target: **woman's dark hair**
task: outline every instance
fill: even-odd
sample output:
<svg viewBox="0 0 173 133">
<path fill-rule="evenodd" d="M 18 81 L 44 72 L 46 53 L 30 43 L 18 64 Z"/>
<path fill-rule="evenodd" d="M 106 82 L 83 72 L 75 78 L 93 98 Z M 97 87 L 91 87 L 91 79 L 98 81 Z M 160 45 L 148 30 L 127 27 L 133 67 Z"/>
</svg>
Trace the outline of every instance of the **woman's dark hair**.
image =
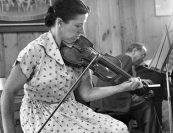
<svg viewBox="0 0 173 133">
<path fill-rule="evenodd" d="M 47 14 L 45 18 L 45 25 L 48 27 L 50 27 L 54 25 L 57 17 L 61 18 L 64 21 L 62 22 L 68 23 L 70 19 L 71 20 L 74 19 L 77 15 L 89 13 L 89 7 L 88 7 L 80 0 L 55 0 L 54 4 L 52 5 L 54 6 L 50 6 L 47 12 Z"/>
</svg>

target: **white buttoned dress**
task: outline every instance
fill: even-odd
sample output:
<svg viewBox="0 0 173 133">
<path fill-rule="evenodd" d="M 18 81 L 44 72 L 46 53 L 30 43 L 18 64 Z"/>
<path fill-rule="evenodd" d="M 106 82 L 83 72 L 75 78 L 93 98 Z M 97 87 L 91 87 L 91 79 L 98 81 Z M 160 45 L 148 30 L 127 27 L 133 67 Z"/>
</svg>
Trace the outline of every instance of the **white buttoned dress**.
<svg viewBox="0 0 173 133">
<path fill-rule="evenodd" d="M 28 79 L 27 83 L 24 84 L 24 96 L 22 100 L 22 104 L 20 110 L 20 114 L 21 126 L 24 133 L 37 133 L 40 128 L 57 106 L 60 101 L 64 96 L 75 81 L 81 70 L 76 68 L 68 67 L 70 66 L 65 65 L 58 47 L 55 42 L 52 36 L 51 32 L 46 32 L 33 41 L 28 44 L 19 54 L 17 60 L 20 64 L 21 69 L 24 74 Z M 41 133 L 128 133 L 127 126 L 122 122 L 112 118 L 110 116 L 94 112 L 93 110 L 86 106 L 76 101 L 73 92 L 71 92 L 64 102 L 61 105 L 41 131 Z"/>
</svg>

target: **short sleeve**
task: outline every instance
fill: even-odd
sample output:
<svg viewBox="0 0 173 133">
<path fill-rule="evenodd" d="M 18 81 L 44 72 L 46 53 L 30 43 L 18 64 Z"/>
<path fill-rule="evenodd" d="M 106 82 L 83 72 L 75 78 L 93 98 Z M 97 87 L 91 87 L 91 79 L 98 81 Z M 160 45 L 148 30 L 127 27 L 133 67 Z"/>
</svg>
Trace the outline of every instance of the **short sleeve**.
<svg viewBox="0 0 173 133">
<path fill-rule="evenodd" d="M 16 62 L 19 62 L 20 64 L 20 68 L 21 66 L 22 71 L 25 75 L 28 79 L 29 78 L 31 74 L 32 73 L 34 68 L 35 68 L 36 64 L 36 54 L 35 50 L 36 52 L 34 45 L 30 44 L 28 44 L 19 54 Z"/>
</svg>

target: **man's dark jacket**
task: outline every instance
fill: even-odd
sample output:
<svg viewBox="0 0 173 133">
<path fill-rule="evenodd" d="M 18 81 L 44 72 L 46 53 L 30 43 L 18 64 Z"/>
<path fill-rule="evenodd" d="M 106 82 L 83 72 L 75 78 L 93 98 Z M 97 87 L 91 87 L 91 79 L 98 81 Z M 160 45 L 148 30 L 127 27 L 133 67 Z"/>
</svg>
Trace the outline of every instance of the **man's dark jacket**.
<svg viewBox="0 0 173 133">
<path fill-rule="evenodd" d="M 118 114 L 123 114 L 129 111 L 131 102 L 131 95 L 133 95 L 129 92 L 123 92 L 115 94 L 114 94 L 108 97 L 98 100 L 90 102 L 90 107 L 98 112 L 106 113 L 110 112 Z M 126 55 L 119 55 L 115 57 L 114 57 L 116 61 L 117 59 L 121 62 L 121 66 L 118 66 L 126 72 L 130 74 L 132 74 L 132 61 L 131 57 L 130 57 Z M 95 87 L 112 86 L 121 83 L 127 79 L 123 77 L 119 79 L 115 82 L 117 83 L 109 82 L 105 82 L 100 79 L 96 77 L 94 77 L 94 81 L 93 83 Z M 116 90 L 116 87 L 115 88 Z"/>
</svg>

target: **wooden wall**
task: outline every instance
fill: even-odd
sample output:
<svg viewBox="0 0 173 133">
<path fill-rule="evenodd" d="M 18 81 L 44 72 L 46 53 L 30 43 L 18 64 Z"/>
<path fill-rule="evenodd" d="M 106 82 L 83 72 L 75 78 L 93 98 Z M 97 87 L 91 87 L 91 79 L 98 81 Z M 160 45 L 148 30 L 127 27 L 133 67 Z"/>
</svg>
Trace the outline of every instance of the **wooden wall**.
<svg viewBox="0 0 173 133">
<path fill-rule="evenodd" d="M 20 50 L 26 46 L 29 42 L 37 37 L 41 33 L 27 33 L 24 32 L 20 33 L 1 33 L 0 36 L 0 77 L 7 77 L 15 61 Z"/>
<path fill-rule="evenodd" d="M 166 29 L 165 25 L 166 26 L 171 20 L 170 16 L 156 16 L 155 9 L 155 0 L 119 0 L 120 17 L 121 29 L 122 45 L 123 47 L 122 49 L 124 52 L 126 48 L 133 42 L 141 42 L 145 43 L 148 49 L 147 59 L 149 59 L 153 57 L 153 55 L 157 50 L 160 44 L 162 37 L 163 34 Z M 173 23 L 172 22 L 171 27 L 173 27 Z"/>
<path fill-rule="evenodd" d="M 119 18 L 119 1 L 117 0 L 83 0 L 90 8 L 91 10 L 86 27 L 86 34 L 89 39 L 95 44 L 95 48 L 101 52 L 102 53 L 108 53 L 113 55 L 117 55 L 121 53 L 122 49 L 121 44 L 120 23 Z"/>
<path fill-rule="evenodd" d="M 86 30 L 86 34 L 89 40 L 95 44 L 95 48 L 102 53 L 108 53 L 113 55 L 117 55 L 125 51 L 125 50 L 130 43 L 138 41 L 139 42 L 145 42 L 148 49 L 148 53 L 147 58 L 151 58 L 156 51 L 160 43 L 162 34 L 165 29 L 165 25 L 169 22 L 171 16 L 165 16 L 157 17 L 155 14 L 154 0 L 82 0 L 90 7 L 91 11 L 85 28 Z M 16 58 L 20 50 L 25 46 L 32 40 L 43 32 L 27 32 L 23 31 L 25 32 L 0 33 L 0 77 L 7 77 Z"/>
</svg>

